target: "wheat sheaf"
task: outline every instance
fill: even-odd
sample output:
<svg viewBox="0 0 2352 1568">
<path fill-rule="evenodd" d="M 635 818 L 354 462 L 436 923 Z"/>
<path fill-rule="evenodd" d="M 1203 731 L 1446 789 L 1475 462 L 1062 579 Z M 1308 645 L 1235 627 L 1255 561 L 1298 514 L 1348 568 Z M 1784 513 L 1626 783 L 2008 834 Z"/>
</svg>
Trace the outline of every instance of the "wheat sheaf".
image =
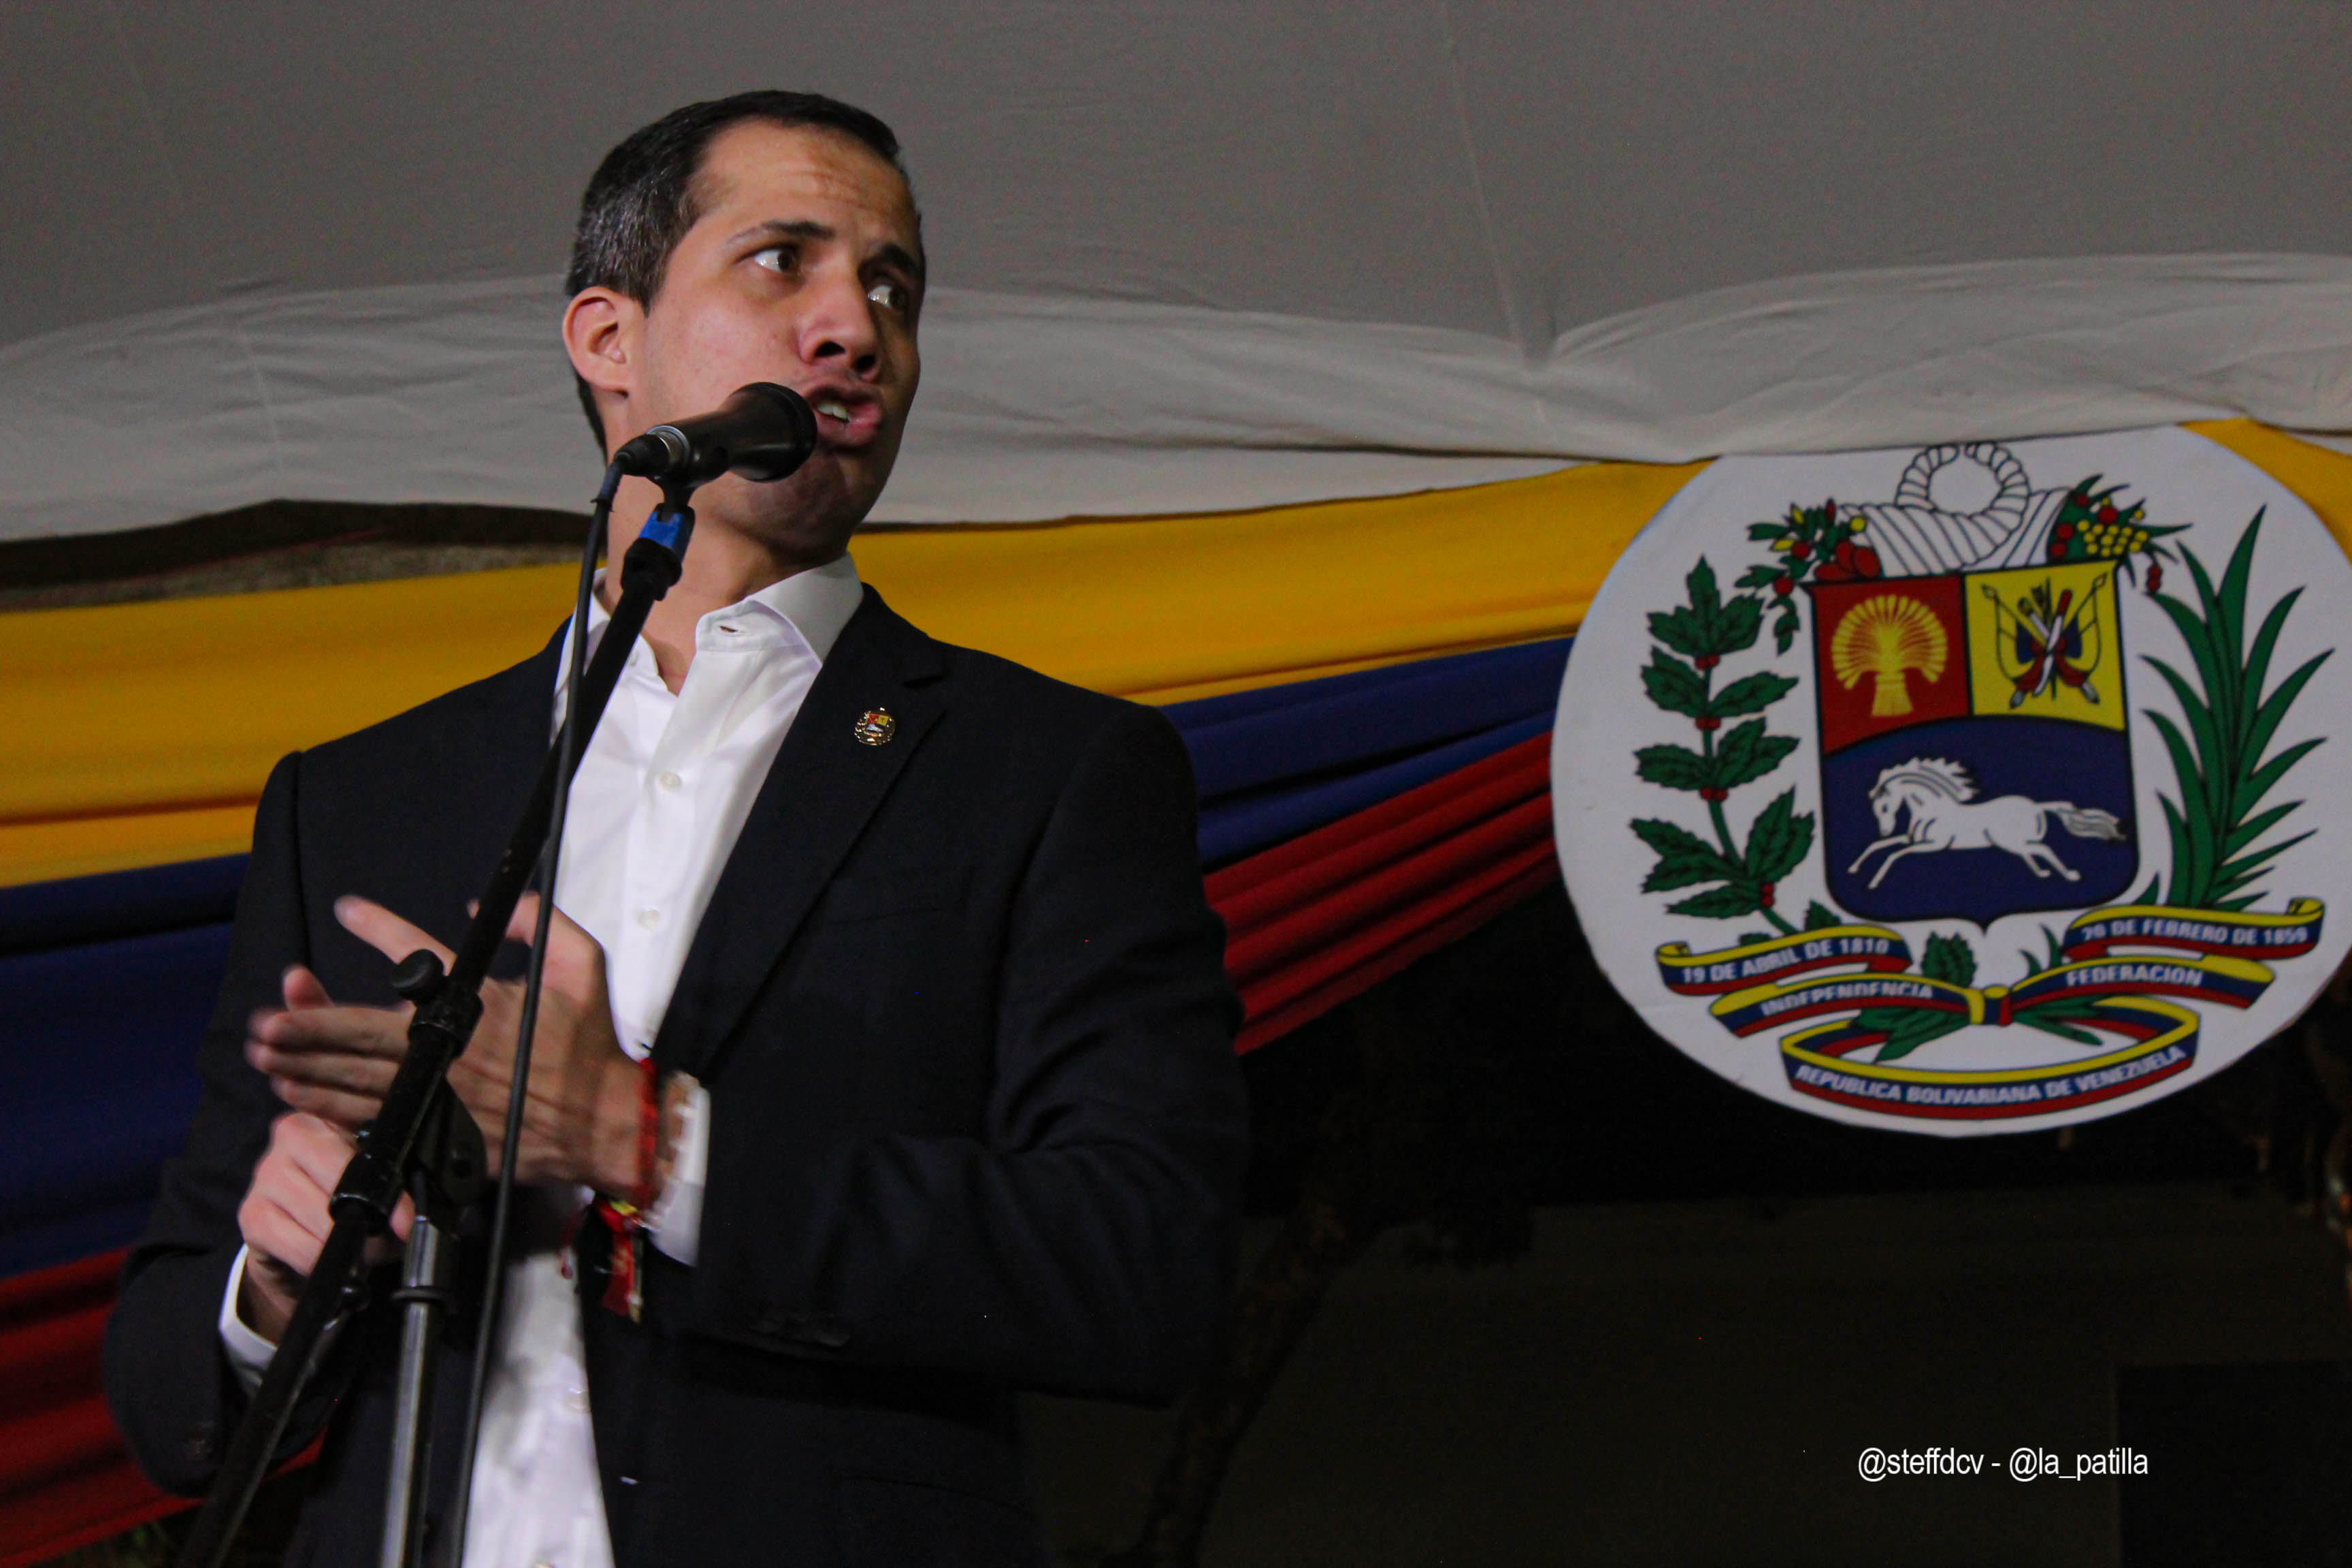
<svg viewBox="0 0 2352 1568">
<path fill-rule="evenodd" d="M 1874 719 L 1909 714 L 1914 710 L 1906 684 L 1906 673 L 1915 671 L 1929 685 L 1941 678 L 1948 657 L 1948 640 L 1940 620 L 1919 599 L 1884 593 L 1856 604 L 1843 616 L 1832 636 L 1830 651 L 1834 673 L 1844 687 L 1853 689 L 1866 674 L 1875 679 L 1871 712 Z"/>
</svg>

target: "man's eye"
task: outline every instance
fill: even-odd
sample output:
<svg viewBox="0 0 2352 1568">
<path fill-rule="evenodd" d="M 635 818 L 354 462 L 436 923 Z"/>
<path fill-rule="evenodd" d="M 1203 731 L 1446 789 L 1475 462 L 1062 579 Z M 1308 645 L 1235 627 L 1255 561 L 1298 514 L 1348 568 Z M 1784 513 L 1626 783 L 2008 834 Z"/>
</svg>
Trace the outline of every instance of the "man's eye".
<svg viewBox="0 0 2352 1568">
<path fill-rule="evenodd" d="M 869 287 L 866 295 L 869 301 L 897 312 L 903 312 L 908 307 L 909 291 L 904 284 L 889 280 L 881 280 Z"/>
<path fill-rule="evenodd" d="M 775 246 L 766 247 L 755 252 L 751 258 L 755 264 L 780 273 L 791 270 L 796 259 L 790 247 Z"/>
</svg>

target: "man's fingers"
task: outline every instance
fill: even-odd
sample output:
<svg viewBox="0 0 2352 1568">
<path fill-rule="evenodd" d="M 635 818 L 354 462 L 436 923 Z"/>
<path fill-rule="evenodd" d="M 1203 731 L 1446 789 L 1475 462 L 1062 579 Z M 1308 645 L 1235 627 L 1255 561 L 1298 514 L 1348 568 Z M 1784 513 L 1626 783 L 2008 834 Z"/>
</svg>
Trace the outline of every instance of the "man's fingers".
<svg viewBox="0 0 2352 1568">
<path fill-rule="evenodd" d="M 338 900 L 334 906 L 338 921 L 349 931 L 396 963 L 421 948 L 435 952 L 446 966 L 452 961 L 452 952 L 422 929 L 381 905 L 358 896 L 348 895 Z"/>
<path fill-rule="evenodd" d="M 349 1132 L 313 1114 L 299 1112 L 279 1120 L 276 1144 L 322 1194 L 332 1194 L 356 1146 L 356 1139 Z"/>
<path fill-rule="evenodd" d="M 297 964 L 289 967 L 282 977 L 281 987 L 286 1009 L 301 1010 L 330 1007 L 333 1005 L 331 998 L 315 974 L 306 967 Z"/>
<path fill-rule="evenodd" d="M 241 1228 L 247 1247 L 299 1277 L 307 1277 L 314 1269 L 323 1245 L 323 1234 L 314 1234 L 286 1205 L 258 1196 L 248 1200 L 241 1215 Z"/>
<path fill-rule="evenodd" d="M 313 1087 L 381 1096 L 388 1091 L 401 1061 L 399 1056 L 366 1049 L 300 1041 L 283 1043 L 265 1037 L 248 1039 L 246 1055 L 251 1066 L 274 1079 L 283 1078 Z"/>
<path fill-rule="evenodd" d="M 289 1055 L 351 1055 L 396 1061 L 405 1056 L 407 1024 L 411 1010 L 336 1006 L 257 1014 L 248 1023 L 248 1041 Z"/>
<path fill-rule="evenodd" d="M 275 1265 L 300 1279 L 314 1272 L 332 1222 L 323 1208 L 314 1211 L 323 1227 L 316 1230 L 283 1205 L 263 1199 L 249 1202 L 240 1220 L 247 1244 L 265 1265 Z M 366 1249 L 370 1267 L 379 1266 L 394 1258 L 414 1226 L 414 1202 L 404 1196 L 392 1219 L 392 1237 L 372 1237 Z"/>
<path fill-rule="evenodd" d="M 254 1183 L 239 1210 L 240 1228 L 248 1246 L 300 1274 L 310 1273 L 331 1224 L 327 1205 L 354 1142 L 327 1123 L 299 1112 L 279 1118 L 273 1127 L 270 1147 L 256 1171 Z"/>
<path fill-rule="evenodd" d="M 381 1095 L 363 1095 L 310 1086 L 293 1079 L 273 1078 L 270 1084 L 278 1098 L 290 1109 L 310 1114 L 352 1132 L 380 1114 L 383 1103 Z"/>
<path fill-rule="evenodd" d="M 604 954 L 598 942 L 558 907 L 552 912 L 549 932 L 548 970 L 551 977 L 562 976 L 565 987 L 577 994 L 583 986 L 601 986 Z M 506 931 L 506 940 L 529 945 L 535 936 L 541 896 L 532 892 L 520 898 Z"/>
<path fill-rule="evenodd" d="M 540 894 L 525 893 L 519 900 L 506 931 L 506 940 L 529 944 L 535 935 L 540 906 Z M 591 947 L 597 947 L 593 939 L 558 906 L 551 916 L 550 935 L 551 956 L 571 944 L 584 943 Z"/>
</svg>

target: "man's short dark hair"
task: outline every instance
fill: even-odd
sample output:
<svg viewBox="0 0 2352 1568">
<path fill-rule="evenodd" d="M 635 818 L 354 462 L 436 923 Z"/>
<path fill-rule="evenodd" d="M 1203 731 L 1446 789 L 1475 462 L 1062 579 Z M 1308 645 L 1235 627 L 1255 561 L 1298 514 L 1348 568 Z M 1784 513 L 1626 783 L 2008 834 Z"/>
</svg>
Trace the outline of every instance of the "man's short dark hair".
<svg viewBox="0 0 2352 1568">
<path fill-rule="evenodd" d="M 820 94 L 764 89 L 687 105 L 633 132 L 604 156 L 583 194 L 565 286 L 567 299 L 590 287 L 605 287 L 648 306 L 658 292 L 670 255 L 699 215 L 696 206 L 696 179 L 709 145 L 721 132 L 753 120 L 785 127 L 818 127 L 845 134 L 873 151 L 906 176 L 897 136 L 883 121 L 866 110 Z M 578 394 L 602 453 L 604 447 L 604 426 L 587 382 L 574 375 Z"/>
</svg>

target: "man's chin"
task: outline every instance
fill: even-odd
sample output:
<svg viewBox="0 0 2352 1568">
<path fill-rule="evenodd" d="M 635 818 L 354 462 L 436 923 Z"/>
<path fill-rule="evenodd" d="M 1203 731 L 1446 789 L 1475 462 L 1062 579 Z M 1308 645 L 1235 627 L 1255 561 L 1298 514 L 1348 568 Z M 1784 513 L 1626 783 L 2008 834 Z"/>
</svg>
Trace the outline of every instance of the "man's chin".
<svg viewBox="0 0 2352 1568">
<path fill-rule="evenodd" d="M 732 476 L 706 489 L 697 505 L 703 520 L 757 540 L 778 553 L 805 564 L 820 563 L 838 556 L 877 500 L 881 486 L 862 473 L 848 470 L 830 452 L 820 450 L 797 472 L 782 480 L 757 485 Z"/>
</svg>

